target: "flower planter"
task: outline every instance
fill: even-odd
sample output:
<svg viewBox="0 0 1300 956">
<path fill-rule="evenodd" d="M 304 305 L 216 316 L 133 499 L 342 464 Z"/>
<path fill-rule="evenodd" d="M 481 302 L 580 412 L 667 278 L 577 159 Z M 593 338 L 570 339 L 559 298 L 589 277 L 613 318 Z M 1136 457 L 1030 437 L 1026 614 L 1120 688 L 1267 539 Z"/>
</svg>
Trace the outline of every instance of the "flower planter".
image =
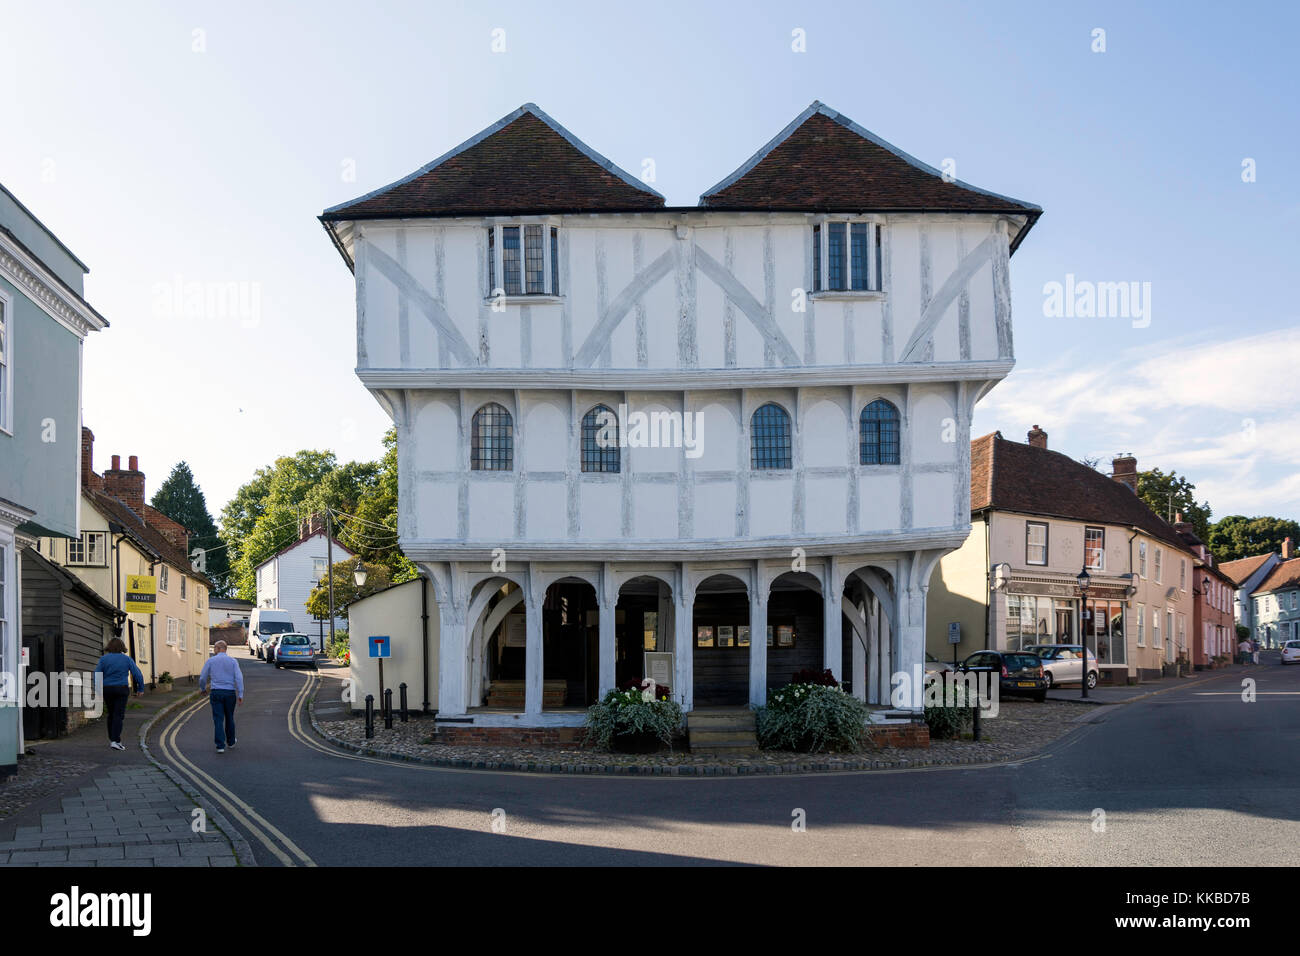
<svg viewBox="0 0 1300 956">
<path fill-rule="evenodd" d="M 173 682 L 159 682 L 157 685 L 159 692 L 170 692 L 173 690 L 174 686 Z"/>
</svg>

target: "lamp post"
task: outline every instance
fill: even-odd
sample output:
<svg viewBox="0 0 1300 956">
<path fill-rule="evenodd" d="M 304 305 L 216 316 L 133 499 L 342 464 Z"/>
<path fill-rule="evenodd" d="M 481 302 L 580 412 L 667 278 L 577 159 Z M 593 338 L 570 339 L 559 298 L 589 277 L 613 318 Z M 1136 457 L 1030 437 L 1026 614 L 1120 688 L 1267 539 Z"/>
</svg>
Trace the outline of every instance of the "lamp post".
<svg viewBox="0 0 1300 956">
<path fill-rule="evenodd" d="M 1086 564 L 1076 578 L 1081 596 L 1081 635 L 1082 657 L 1081 692 L 1081 698 L 1085 700 L 1088 696 L 1088 666 L 1086 634 L 1084 623 L 1087 619 L 1087 594 L 1091 581 Z"/>
<path fill-rule="evenodd" d="M 353 571 L 354 581 L 358 588 L 363 587 L 367 579 L 367 572 L 362 563 L 360 556 L 358 555 L 356 565 Z"/>
</svg>

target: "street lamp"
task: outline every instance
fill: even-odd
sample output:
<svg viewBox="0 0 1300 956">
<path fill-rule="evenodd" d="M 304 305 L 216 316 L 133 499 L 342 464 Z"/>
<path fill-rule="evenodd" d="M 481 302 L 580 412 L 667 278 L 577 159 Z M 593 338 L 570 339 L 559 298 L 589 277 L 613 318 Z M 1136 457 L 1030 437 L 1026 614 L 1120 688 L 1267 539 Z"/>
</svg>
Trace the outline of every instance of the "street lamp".
<svg viewBox="0 0 1300 956">
<path fill-rule="evenodd" d="M 359 556 L 358 556 L 356 565 L 353 572 L 354 580 L 358 588 L 365 585 L 367 577 L 367 572 L 364 567 Z"/>
<path fill-rule="evenodd" d="M 1091 579 L 1086 566 L 1086 564 L 1076 578 L 1081 595 L 1081 623 L 1086 620 L 1087 606 L 1087 593 L 1091 583 Z M 1082 665 L 1081 684 L 1081 698 L 1085 699 L 1089 696 L 1087 683 L 1088 673 L 1086 632 L 1081 626 Z"/>
</svg>

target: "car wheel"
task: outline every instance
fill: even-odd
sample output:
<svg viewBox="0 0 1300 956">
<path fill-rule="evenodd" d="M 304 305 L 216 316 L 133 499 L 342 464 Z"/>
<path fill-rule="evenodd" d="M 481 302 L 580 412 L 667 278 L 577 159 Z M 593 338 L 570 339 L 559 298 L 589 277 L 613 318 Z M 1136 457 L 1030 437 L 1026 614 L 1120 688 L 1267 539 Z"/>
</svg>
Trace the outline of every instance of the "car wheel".
<svg viewBox="0 0 1300 956">
<path fill-rule="evenodd" d="M 1054 684 L 1054 680 L 1051 672 L 1045 671 L 1044 674 L 1044 678 L 1046 685 L 1049 690 L 1053 688 Z"/>
<path fill-rule="evenodd" d="M 1098 675 L 1096 671 L 1089 671 L 1087 677 L 1087 685 L 1090 690 L 1096 687 L 1098 682 Z"/>
</svg>

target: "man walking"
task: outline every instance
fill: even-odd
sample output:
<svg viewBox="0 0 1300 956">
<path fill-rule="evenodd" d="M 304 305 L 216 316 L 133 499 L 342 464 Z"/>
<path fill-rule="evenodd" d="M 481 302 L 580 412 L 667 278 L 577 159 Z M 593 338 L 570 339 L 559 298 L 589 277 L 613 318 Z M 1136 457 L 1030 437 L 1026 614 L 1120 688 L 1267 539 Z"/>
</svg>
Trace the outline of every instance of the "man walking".
<svg viewBox="0 0 1300 956">
<path fill-rule="evenodd" d="M 242 700 L 244 689 L 241 669 L 236 661 L 227 654 L 227 643 L 219 640 L 214 647 L 214 653 L 204 664 L 199 679 L 200 690 L 209 694 L 214 724 L 214 737 L 217 753 L 224 753 L 227 746 L 233 747 L 236 742 L 234 714 L 237 706 Z"/>
</svg>

